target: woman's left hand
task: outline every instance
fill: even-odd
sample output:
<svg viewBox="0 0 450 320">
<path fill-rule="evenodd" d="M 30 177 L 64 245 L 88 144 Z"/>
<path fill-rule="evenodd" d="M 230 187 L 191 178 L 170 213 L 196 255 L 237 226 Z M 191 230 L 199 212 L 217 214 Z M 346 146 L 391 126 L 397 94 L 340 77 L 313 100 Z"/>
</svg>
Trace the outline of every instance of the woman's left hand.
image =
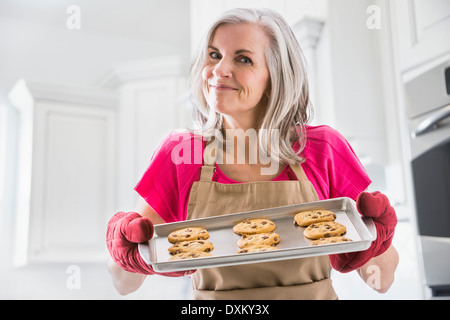
<svg viewBox="0 0 450 320">
<path fill-rule="evenodd" d="M 377 239 L 373 241 L 369 249 L 360 252 L 342 253 L 343 254 L 330 255 L 331 266 L 337 271 L 345 273 L 358 269 L 368 262 L 372 258 L 380 255 L 386 251 L 391 245 L 397 223 L 397 217 L 394 209 L 385 195 L 377 191 L 372 193 L 363 192 L 359 194 L 356 202 L 359 213 L 364 216 L 372 218 L 375 224 L 377 232 Z"/>
</svg>

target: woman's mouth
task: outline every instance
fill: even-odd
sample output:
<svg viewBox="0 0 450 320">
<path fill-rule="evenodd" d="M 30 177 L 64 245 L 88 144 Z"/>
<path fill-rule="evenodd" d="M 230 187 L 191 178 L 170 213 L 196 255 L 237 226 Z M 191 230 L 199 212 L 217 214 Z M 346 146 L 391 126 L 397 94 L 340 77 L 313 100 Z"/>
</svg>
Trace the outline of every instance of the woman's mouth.
<svg viewBox="0 0 450 320">
<path fill-rule="evenodd" d="M 210 84 L 210 88 L 220 91 L 234 91 L 238 89 L 225 85 L 221 84 Z"/>
</svg>

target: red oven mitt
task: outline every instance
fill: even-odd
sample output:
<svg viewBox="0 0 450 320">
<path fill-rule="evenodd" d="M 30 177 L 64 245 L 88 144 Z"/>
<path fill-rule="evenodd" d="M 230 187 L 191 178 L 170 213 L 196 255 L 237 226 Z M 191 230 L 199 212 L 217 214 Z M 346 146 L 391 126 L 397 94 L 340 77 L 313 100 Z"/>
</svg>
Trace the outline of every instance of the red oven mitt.
<svg viewBox="0 0 450 320">
<path fill-rule="evenodd" d="M 123 269 L 129 272 L 138 273 L 148 275 L 157 274 L 172 277 L 180 277 L 195 271 L 185 271 L 166 273 L 156 273 L 142 258 L 138 250 L 138 244 L 149 241 L 152 238 L 154 230 L 153 225 L 149 219 L 135 212 L 117 212 L 111 219 L 108 224 L 106 240 L 108 249 L 113 260 Z"/>
<path fill-rule="evenodd" d="M 395 229 L 397 222 L 397 217 L 394 209 L 385 195 L 377 191 L 372 193 L 363 192 L 358 195 L 356 202 L 358 212 L 364 216 L 372 218 L 376 226 L 377 236 L 376 240 L 372 242 L 371 246 L 366 251 L 330 255 L 330 259 L 332 267 L 339 272 L 346 273 L 357 269 L 361 267 L 374 257 L 382 254 L 390 247 L 394 234 Z"/>
</svg>

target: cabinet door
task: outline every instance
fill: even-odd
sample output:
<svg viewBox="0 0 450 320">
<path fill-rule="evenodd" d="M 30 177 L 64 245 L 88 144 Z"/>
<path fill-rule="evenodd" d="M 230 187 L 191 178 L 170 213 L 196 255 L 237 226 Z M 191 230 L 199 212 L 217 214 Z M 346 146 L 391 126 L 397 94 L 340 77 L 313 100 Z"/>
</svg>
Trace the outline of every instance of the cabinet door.
<svg viewBox="0 0 450 320">
<path fill-rule="evenodd" d="M 134 208 L 137 200 L 137 194 L 133 189 L 147 168 L 155 151 L 161 142 L 171 131 L 192 126 L 189 122 L 191 117 L 191 111 L 186 109 L 182 104 L 180 99 L 186 90 L 185 77 L 181 75 L 160 77 L 123 84 L 120 89 L 119 117 L 118 121 L 120 134 L 118 146 L 119 150 L 118 208 Z"/>
<path fill-rule="evenodd" d="M 105 229 L 107 220 L 114 208 L 115 157 L 114 150 L 114 111 L 108 108 L 52 102 L 37 102 L 35 110 L 33 153 L 33 168 L 30 217 L 29 259 L 33 261 L 91 261 L 104 258 L 105 248 Z"/>
<path fill-rule="evenodd" d="M 450 43 L 449 39 L 450 29 L 450 0 L 397 0 L 393 2 L 395 10 L 395 21 L 398 32 L 398 38 L 402 71 L 421 65 L 450 52 Z"/>
</svg>

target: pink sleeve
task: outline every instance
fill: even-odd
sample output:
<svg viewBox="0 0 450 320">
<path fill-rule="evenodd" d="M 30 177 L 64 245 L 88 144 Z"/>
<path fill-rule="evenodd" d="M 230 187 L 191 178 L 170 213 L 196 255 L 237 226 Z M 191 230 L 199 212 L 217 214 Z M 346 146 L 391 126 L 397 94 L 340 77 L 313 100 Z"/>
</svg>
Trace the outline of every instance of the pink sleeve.
<svg viewBox="0 0 450 320">
<path fill-rule="evenodd" d="M 175 132 L 165 138 L 153 155 L 149 166 L 135 188 L 138 193 L 161 217 L 166 222 L 172 222 L 186 220 L 185 214 L 191 187 L 194 181 L 200 180 L 200 171 L 202 164 L 202 152 L 203 148 L 201 139 L 188 132 L 180 133 Z"/>
<path fill-rule="evenodd" d="M 371 181 L 361 163 L 350 145 L 344 137 L 337 131 L 327 126 L 320 126 L 316 127 L 307 127 L 307 131 L 308 141 L 303 154 L 307 160 L 302 166 L 308 178 L 314 186 L 321 200 L 325 199 L 341 197 L 349 197 L 355 200 L 360 192 L 364 191 L 370 185 Z"/>
</svg>

